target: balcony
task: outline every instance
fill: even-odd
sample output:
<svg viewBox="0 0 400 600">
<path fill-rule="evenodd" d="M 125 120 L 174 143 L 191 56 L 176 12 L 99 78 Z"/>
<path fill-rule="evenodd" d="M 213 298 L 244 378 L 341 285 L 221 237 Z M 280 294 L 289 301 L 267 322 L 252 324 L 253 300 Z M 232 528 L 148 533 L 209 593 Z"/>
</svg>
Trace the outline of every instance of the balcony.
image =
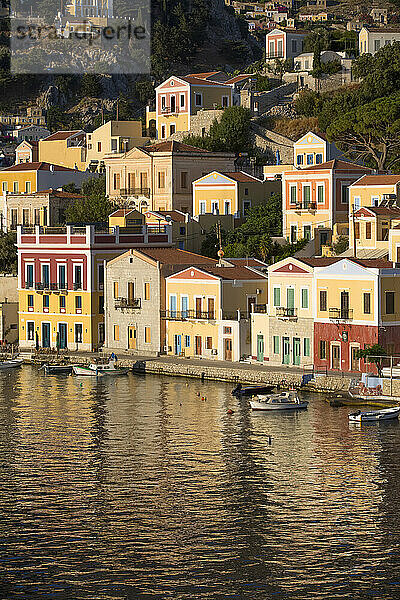
<svg viewBox="0 0 400 600">
<path fill-rule="evenodd" d="M 296 320 L 297 318 L 297 309 L 295 308 L 277 307 L 276 310 L 276 314 L 277 318 L 288 320 Z"/>
<path fill-rule="evenodd" d="M 266 314 L 267 312 L 267 305 L 265 304 L 254 304 L 253 308 L 253 312 L 259 314 Z"/>
<path fill-rule="evenodd" d="M 268 60 L 277 59 L 283 59 L 284 57 L 283 52 L 278 52 L 276 53 L 269 53 L 266 55 L 266 59 Z"/>
<path fill-rule="evenodd" d="M 118 297 L 120 298 L 116 298 L 114 304 L 116 309 L 140 309 L 141 307 L 141 298 L 130 298 Z"/>
<path fill-rule="evenodd" d="M 183 320 L 191 319 L 216 320 L 215 311 L 205 311 L 191 310 L 187 309 L 182 311 L 176 310 L 169 310 L 161 311 L 161 317 L 167 320 Z"/>
<path fill-rule="evenodd" d="M 147 198 L 150 198 L 150 188 L 146 187 L 140 187 L 138 188 L 121 188 L 120 191 L 120 195 L 123 196 L 136 196 L 134 197 L 143 196 Z"/>
<path fill-rule="evenodd" d="M 62 291 L 67 291 L 67 285 L 65 282 L 61 283 L 37 282 L 34 284 L 31 282 L 25 282 L 25 289 L 34 289 L 37 291 L 51 291 L 55 292 Z"/>
<path fill-rule="evenodd" d="M 314 202 L 298 202 L 297 201 L 295 210 L 298 211 L 315 211 L 317 208 L 317 204 Z"/>
<path fill-rule="evenodd" d="M 329 308 L 329 318 L 332 320 L 336 320 L 349 321 L 353 320 L 353 309 L 345 308 L 347 309 L 341 308 L 342 309 L 336 308 Z"/>
</svg>

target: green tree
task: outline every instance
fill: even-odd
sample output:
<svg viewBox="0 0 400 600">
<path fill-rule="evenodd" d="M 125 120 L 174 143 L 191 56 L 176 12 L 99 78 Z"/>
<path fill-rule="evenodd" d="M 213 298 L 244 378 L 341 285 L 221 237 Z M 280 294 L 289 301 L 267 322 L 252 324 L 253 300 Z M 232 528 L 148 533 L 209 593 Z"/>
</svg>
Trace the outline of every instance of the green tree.
<svg viewBox="0 0 400 600">
<path fill-rule="evenodd" d="M 387 356 L 387 352 L 382 346 L 378 344 L 372 345 L 363 347 L 365 348 L 357 350 L 357 358 L 363 359 L 367 362 L 375 364 L 377 368 L 380 378 L 382 375 L 382 363 L 383 359 Z"/>
<path fill-rule="evenodd" d="M 333 246 L 334 253 L 337 255 L 341 254 L 347 250 L 349 246 L 349 237 L 344 235 L 341 235 Z"/>
<path fill-rule="evenodd" d="M 185 137 L 183 141 L 188 144 L 214 151 L 241 152 L 250 152 L 253 148 L 250 135 L 251 115 L 249 109 L 239 106 L 234 106 L 226 109 L 223 113 L 220 121 L 215 120 L 211 126 L 208 134 L 203 137 L 190 135 Z"/>
<path fill-rule="evenodd" d="M 330 31 L 322 27 L 320 27 L 313 30 L 309 35 L 305 37 L 304 42 L 304 52 L 320 53 L 325 50 L 329 50 L 331 47 L 332 39 L 332 35 Z"/>
<path fill-rule="evenodd" d="M 380 98 L 346 112 L 335 119 L 327 128 L 328 139 L 335 141 L 348 157 L 355 160 L 361 160 L 381 170 L 393 169 L 400 161 L 400 92 L 384 98 Z"/>
<path fill-rule="evenodd" d="M 8 233 L 0 235 L 0 273 L 17 273 L 17 260 L 16 237 L 16 232 L 8 232 Z"/>
<path fill-rule="evenodd" d="M 115 210 L 115 206 L 107 197 L 105 193 L 105 176 L 98 178 L 91 178 L 83 183 L 82 188 L 83 199 L 76 199 L 73 203 L 69 205 L 66 211 L 66 221 L 72 223 L 86 223 L 107 222 L 109 214 Z"/>
</svg>

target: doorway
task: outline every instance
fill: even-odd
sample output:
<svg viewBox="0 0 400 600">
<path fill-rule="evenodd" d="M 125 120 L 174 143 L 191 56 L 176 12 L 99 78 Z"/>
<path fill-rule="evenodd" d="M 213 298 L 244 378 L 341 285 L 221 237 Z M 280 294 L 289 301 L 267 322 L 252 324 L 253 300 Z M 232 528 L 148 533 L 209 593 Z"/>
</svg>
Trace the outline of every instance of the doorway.
<svg viewBox="0 0 400 600">
<path fill-rule="evenodd" d="M 42 347 L 45 348 L 49 348 L 50 346 L 50 323 L 42 323 Z"/>
<path fill-rule="evenodd" d="M 341 316 L 340 314 L 341 319 L 348 319 L 349 317 L 349 292 L 345 291 L 342 291 L 341 294 Z"/>
<path fill-rule="evenodd" d="M 352 346 L 351 349 L 351 371 L 359 371 L 359 359 L 357 355 L 358 353 L 359 348 L 354 346 Z"/>
<path fill-rule="evenodd" d="M 58 327 L 59 343 L 59 349 L 66 349 L 67 347 L 67 324 L 65 323 L 59 323 Z"/>
<path fill-rule="evenodd" d="M 181 335 L 175 335 L 174 338 L 174 349 L 175 355 L 179 356 L 180 355 L 182 350 Z"/>
<path fill-rule="evenodd" d="M 264 360 L 264 336 L 259 334 L 257 337 L 257 361 L 259 362 L 263 362 Z"/>
<path fill-rule="evenodd" d="M 289 337 L 283 337 L 282 339 L 283 357 L 283 361 L 282 359 L 283 364 L 289 365 L 290 363 L 290 342 Z"/>
<path fill-rule="evenodd" d="M 293 365 L 299 366 L 300 364 L 301 341 L 300 338 L 293 338 Z"/>
<path fill-rule="evenodd" d="M 201 336 L 195 336 L 195 354 L 197 355 L 201 355 L 202 353 L 202 340 Z"/>
<path fill-rule="evenodd" d="M 128 326 L 128 349 L 132 350 L 136 350 L 137 346 L 137 334 L 136 327 L 134 326 Z"/>
<path fill-rule="evenodd" d="M 295 296 L 295 292 L 294 288 L 287 288 L 287 312 L 288 316 L 294 316 Z"/>
<path fill-rule="evenodd" d="M 232 339 L 230 338 L 225 338 L 224 341 L 224 360 L 227 361 L 232 361 Z"/>
<path fill-rule="evenodd" d="M 336 344 L 332 344 L 332 363 L 331 365 L 332 369 L 339 370 L 341 367 L 341 349 L 340 345 Z"/>
</svg>

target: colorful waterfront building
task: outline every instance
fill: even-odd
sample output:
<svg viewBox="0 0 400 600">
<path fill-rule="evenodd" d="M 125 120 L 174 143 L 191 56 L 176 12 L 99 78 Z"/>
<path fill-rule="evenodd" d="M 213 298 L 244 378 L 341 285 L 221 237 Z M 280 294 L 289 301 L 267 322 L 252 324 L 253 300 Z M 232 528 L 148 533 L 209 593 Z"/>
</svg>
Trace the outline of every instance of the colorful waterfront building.
<svg viewBox="0 0 400 600">
<path fill-rule="evenodd" d="M 284 28 L 275 28 L 266 35 L 266 61 L 280 59 L 284 60 L 296 57 L 303 52 L 303 46 L 305 37 L 309 34 L 304 30 Z"/>
<path fill-rule="evenodd" d="M 252 359 L 260 363 L 265 363 L 272 366 L 279 366 L 283 365 L 301 367 L 311 366 L 313 362 L 314 328 L 314 300 L 313 291 L 314 269 L 307 259 L 298 259 L 291 256 L 268 267 L 268 304 L 255 304 L 252 316 Z"/>
<path fill-rule="evenodd" d="M 231 361 L 239 361 L 243 355 L 250 356 L 251 346 L 250 317 L 254 304 L 267 302 L 267 275 L 254 267 L 244 266 L 243 261 L 229 260 L 213 266 L 191 266 L 166 278 L 167 309 L 164 314 L 166 321 L 167 353 L 171 355 Z"/>
<path fill-rule="evenodd" d="M 146 125 L 148 129 L 155 125 L 158 140 L 165 139 L 177 132 L 186 132 L 191 130 L 191 120 L 200 110 L 224 109 L 233 105 L 232 97 L 233 91 L 231 86 L 216 80 L 210 79 L 210 74 L 202 73 L 179 77 L 174 75 L 170 77 L 155 88 L 156 98 L 156 111 L 146 111 Z"/>
<path fill-rule="evenodd" d="M 86 133 L 82 130 L 73 130 L 71 131 L 58 131 L 39 141 L 39 161 L 47 162 L 73 169 L 81 171 L 86 171 Z"/>
<path fill-rule="evenodd" d="M 193 181 L 193 216 L 206 214 L 221 215 L 233 215 L 235 219 L 244 218 L 252 207 L 262 203 L 275 193 L 280 193 L 282 184 L 278 181 L 263 181 L 253 176 L 243 172 L 223 172 L 213 171 Z"/>
<path fill-rule="evenodd" d="M 317 134 L 312 131 L 309 131 L 295 142 L 293 147 L 294 151 L 294 166 L 299 169 L 301 169 L 322 164 L 340 157 L 342 154 L 333 143 L 331 143 L 321 134 Z"/>
<path fill-rule="evenodd" d="M 299 170 L 284 172 L 282 182 L 283 222 L 283 234 L 292 244 L 299 239 L 315 239 L 314 254 L 321 254 L 322 248 L 340 235 L 348 235 L 349 201 L 349 187 L 363 175 L 371 173 L 371 169 L 356 164 L 336 159 L 324 163 Z"/>
<path fill-rule="evenodd" d="M 70 183 L 74 183 L 77 187 L 81 187 L 82 183 L 94 175 L 88 172 L 84 172 L 55 164 L 44 162 L 25 162 L 8 167 L 0 171 L 0 183 L 2 192 L 25 193 L 30 193 L 44 190 L 60 188 Z"/>
<path fill-rule="evenodd" d="M 359 360 L 357 353 L 360 348 L 376 344 L 383 346 L 389 354 L 400 354 L 400 269 L 391 262 L 381 259 L 328 258 L 314 260 L 317 266 L 314 271 L 315 286 L 314 339 L 314 364 L 317 369 L 325 368 L 331 370 L 347 372 L 356 371 L 371 371 L 371 366 Z"/>
<path fill-rule="evenodd" d="M 159 246 L 164 247 L 172 245 L 170 230 L 166 228 L 158 232 L 149 233 L 144 224 L 135 234 L 126 229 L 117 227 L 105 227 L 101 230 L 92 225 L 81 227 L 68 226 L 48 228 L 37 225 L 33 227 L 17 226 L 19 314 L 19 333 L 20 347 L 24 349 L 36 347 L 91 351 L 102 346 L 105 340 L 104 319 L 104 268 L 105 262 L 133 247 Z"/>
</svg>

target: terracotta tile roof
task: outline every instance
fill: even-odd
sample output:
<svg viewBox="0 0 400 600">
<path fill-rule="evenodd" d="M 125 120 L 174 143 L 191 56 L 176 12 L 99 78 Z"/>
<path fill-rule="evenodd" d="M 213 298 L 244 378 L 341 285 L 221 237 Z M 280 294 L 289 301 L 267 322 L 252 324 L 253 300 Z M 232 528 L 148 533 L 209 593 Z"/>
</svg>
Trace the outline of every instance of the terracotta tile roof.
<svg viewBox="0 0 400 600">
<path fill-rule="evenodd" d="M 224 257 L 224 260 L 235 265 L 246 266 L 254 268 L 267 267 L 268 267 L 268 265 L 260 260 L 253 257 L 243 258 L 230 258 Z"/>
<path fill-rule="evenodd" d="M 229 87 L 224 83 L 213 81 L 208 80 L 196 77 L 197 76 L 183 76 L 178 78 L 188 83 L 193 85 L 208 86 L 216 86 Z"/>
<path fill-rule="evenodd" d="M 175 265 L 183 264 L 184 265 L 215 265 L 217 261 L 213 259 L 183 250 L 171 247 L 149 247 L 143 248 L 143 247 L 137 250 L 137 251 L 164 264 Z"/>
<path fill-rule="evenodd" d="M 296 257 L 297 259 L 298 260 L 312 267 L 324 267 L 333 264 L 339 260 L 343 260 L 339 257 L 316 257 L 312 258 L 300 257 Z"/>
<path fill-rule="evenodd" d="M 58 165 L 52 165 L 46 162 L 34 162 L 30 163 L 22 163 L 8 167 L 1 171 L 34 171 L 38 170 L 43 171 L 49 171 L 52 166 L 54 171 L 66 171 L 75 172 L 75 170 L 70 168 L 65 167 Z"/>
<path fill-rule="evenodd" d="M 83 131 L 79 130 L 74 130 L 72 131 L 59 131 L 43 139 L 46 141 L 50 141 L 65 140 L 72 136 L 76 134 L 82 133 L 82 135 L 85 135 Z"/>
<path fill-rule="evenodd" d="M 180 152 L 207 153 L 210 151 L 182 143 L 174 140 L 170 141 L 166 141 L 154 144 L 149 146 L 141 147 L 141 149 L 145 151 L 150 153 L 155 152 Z"/>
<path fill-rule="evenodd" d="M 110 214 L 109 217 L 124 217 L 132 212 L 134 212 L 134 209 L 117 209 L 117 210 Z"/>
<path fill-rule="evenodd" d="M 75 199 L 83 198 L 83 194 L 66 192 L 62 190 L 55 190 L 51 189 L 42 190 L 28 193 L 22 192 L 14 193 L 16 194 L 10 193 L 16 196 L 21 195 L 25 197 L 34 196 L 39 196 L 44 194 L 48 194 L 55 197 L 68 198 L 77 198 Z"/>
<path fill-rule="evenodd" d="M 255 76 L 254 74 L 241 74 L 225 81 L 224 83 L 227 84 L 232 84 L 237 83 L 239 82 Z"/>
<path fill-rule="evenodd" d="M 187 77 L 193 77 L 199 79 L 206 79 L 221 72 L 222 71 L 211 71 L 213 72 L 201 73 L 192 73 L 185 76 Z"/>
<path fill-rule="evenodd" d="M 325 267 L 335 263 L 342 260 L 349 260 L 364 267 L 369 268 L 393 268 L 393 263 L 387 260 L 381 259 L 360 259 L 352 257 L 338 257 L 304 258 L 299 258 L 297 259 L 312 267 Z"/>
<path fill-rule="evenodd" d="M 250 182 L 250 183 L 254 182 L 258 182 L 263 183 L 262 180 L 259 179 L 244 172 L 240 171 L 236 172 L 225 172 L 222 174 L 228 177 L 239 182 L 245 183 Z"/>
<path fill-rule="evenodd" d="M 173 211 L 151 211 L 165 218 L 170 217 L 172 221 L 177 222 L 185 222 L 186 218 L 185 219 L 185 214 L 175 210 L 171 210 Z"/>
<path fill-rule="evenodd" d="M 318 165 L 313 165 L 300 171 L 317 170 L 321 170 L 326 169 L 340 171 L 360 171 L 371 172 L 373 169 L 366 167 L 353 163 L 341 160 L 335 159 Z"/>
<path fill-rule="evenodd" d="M 386 32 L 387 34 L 394 33 L 400 33 L 400 27 L 378 27 L 366 25 L 364 25 L 364 28 L 371 32 L 381 33 L 385 34 Z"/>
<path fill-rule="evenodd" d="M 223 279 L 228 280 L 265 280 L 267 276 L 258 271 L 253 270 L 244 266 L 236 265 L 230 267 L 226 266 L 219 267 L 214 265 L 215 266 L 209 266 L 201 267 L 203 270 L 211 274 L 218 276 Z"/>
<path fill-rule="evenodd" d="M 393 262 L 387 260 L 381 259 L 364 259 L 350 258 L 351 261 L 361 265 L 362 266 L 369 268 L 393 268 Z"/>
<path fill-rule="evenodd" d="M 353 184 L 353 186 L 366 185 L 364 186 L 387 185 L 394 185 L 400 182 L 400 175 L 375 174 L 377 175 L 365 175 L 361 177 L 358 181 Z"/>
<path fill-rule="evenodd" d="M 38 141 L 30 140 L 22 140 L 19 145 L 21 145 L 25 143 L 33 147 L 38 147 Z M 20 146 L 17 146 L 17 150 L 18 148 Z"/>
<path fill-rule="evenodd" d="M 368 210 L 377 215 L 383 215 L 395 217 L 400 217 L 400 208 L 395 206 L 391 207 L 387 207 L 381 206 L 379 207 L 362 207 L 358 210 L 362 210 L 362 208 L 364 208 Z"/>
</svg>

